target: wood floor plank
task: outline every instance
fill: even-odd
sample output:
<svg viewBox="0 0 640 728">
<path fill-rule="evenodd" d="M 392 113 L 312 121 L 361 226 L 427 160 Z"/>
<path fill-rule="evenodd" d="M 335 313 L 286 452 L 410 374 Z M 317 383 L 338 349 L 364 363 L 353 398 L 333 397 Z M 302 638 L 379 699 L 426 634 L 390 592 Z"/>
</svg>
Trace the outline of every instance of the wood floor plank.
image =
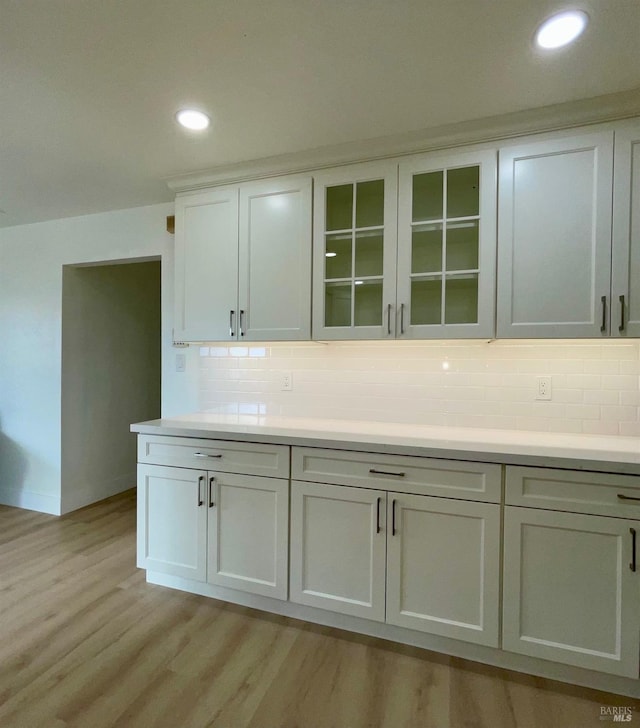
<svg viewBox="0 0 640 728">
<path fill-rule="evenodd" d="M 148 584 L 135 565 L 135 490 L 59 518 L 0 506 L 0 728 L 586 728 L 600 725 L 600 706 L 634 706 L 632 726 L 640 720 L 640 701 L 508 672 L 385 641 L 347 633 Z"/>
</svg>

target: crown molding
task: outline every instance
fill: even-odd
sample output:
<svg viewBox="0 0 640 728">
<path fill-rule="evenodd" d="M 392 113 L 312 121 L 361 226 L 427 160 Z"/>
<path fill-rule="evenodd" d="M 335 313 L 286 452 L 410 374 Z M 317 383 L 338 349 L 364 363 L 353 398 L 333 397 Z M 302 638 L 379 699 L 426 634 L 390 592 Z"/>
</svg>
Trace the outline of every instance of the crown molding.
<svg viewBox="0 0 640 728">
<path fill-rule="evenodd" d="M 168 188 L 177 193 L 192 191 L 208 187 L 288 174 L 308 172 L 330 167 L 480 143 L 488 143 L 526 135 L 606 122 L 640 116 L 640 87 L 630 90 L 602 96 L 435 127 L 412 132 L 323 147 L 287 154 L 262 158 L 230 165 L 223 165 L 200 171 L 173 176 L 165 179 Z"/>
</svg>

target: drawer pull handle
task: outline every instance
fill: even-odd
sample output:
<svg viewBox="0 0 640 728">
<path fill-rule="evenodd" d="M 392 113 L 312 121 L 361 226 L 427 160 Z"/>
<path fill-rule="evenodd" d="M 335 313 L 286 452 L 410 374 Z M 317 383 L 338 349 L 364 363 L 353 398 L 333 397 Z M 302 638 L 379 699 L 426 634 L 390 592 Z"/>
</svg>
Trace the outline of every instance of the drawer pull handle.
<svg viewBox="0 0 640 728">
<path fill-rule="evenodd" d="M 630 527 L 630 533 L 632 537 L 632 560 L 630 564 L 630 570 L 635 573 L 637 569 L 636 558 L 636 529 Z"/>
<path fill-rule="evenodd" d="M 629 496 L 622 494 L 617 494 L 618 499 L 622 500 L 631 501 L 635 501 L 640 502 L 640 497 L 635 497 Z"/>
<path fill-rule="evenodd" d="M 203 505 L 203 501 L 201 496 L 201 492 L 202 484 L 204 480 L 204 476 L 199 476 L 198 479 L 197 499 L 198 503 L 198 507 L 201 507 Z"/>
<path fill-rule="evenodd" d="M 209 480 L 209 508 L 213 507 L 215 504 L 213 500 L 212 495 L 213 486 L 215 479 L 216 478 L 212 476 Z"/>
<path fill-rule="evenodd" d="M 198 452 L 194 452 L 194 457 L 207 458 L 222 458 L 222 454 L 215 454 L 215 455 Z"/>
<path fill-rule="evenodd" d="M 405 472 L 393 472 L 374 469 L 373 468 L 369 470 L 369 474 L 385 475 L 399 477 L 405 477 Z"/>
<path fill-rule="evenodd" d="M 392 536 L 395 536 L 396 532 L 396 502 L 395 498 L 392 502 Z"/>
<path fill-rule="evenodd" d="M 379 496 L 377 499 L 377 504 L 376 525 L 376 533 L 379 534 L 381 529 L 380 528 L 380 513 L 381 499 Z"/>
</svg>

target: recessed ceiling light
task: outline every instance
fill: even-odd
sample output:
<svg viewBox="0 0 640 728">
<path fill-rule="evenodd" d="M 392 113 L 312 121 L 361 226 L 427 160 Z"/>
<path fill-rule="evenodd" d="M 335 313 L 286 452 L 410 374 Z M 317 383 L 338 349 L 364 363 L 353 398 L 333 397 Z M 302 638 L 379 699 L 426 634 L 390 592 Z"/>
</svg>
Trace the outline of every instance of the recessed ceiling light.
<svg viewBox="0 0 640 728">
<path fill-rule="evenodd" d="M 185 109 L 180 111 L 176 114 L 176 118 L 179 124 L 190 130 L 199 131 L 206 129 L 210 124 L 210 118 L 204 113 L 200 111 L 192 109 Z"/>
<path fill-rule="evenodd" d="M 584 11 L 578 10 L 572 10 L 559 13 L 551 17 L 541 24 L 536 33 L 536 42 L 539 47 L 546 49 L 551 49 L 558 48 L 572 42 L 579 37 L 586 27 L 589 20 L 588 16 Z"/>
</svg>

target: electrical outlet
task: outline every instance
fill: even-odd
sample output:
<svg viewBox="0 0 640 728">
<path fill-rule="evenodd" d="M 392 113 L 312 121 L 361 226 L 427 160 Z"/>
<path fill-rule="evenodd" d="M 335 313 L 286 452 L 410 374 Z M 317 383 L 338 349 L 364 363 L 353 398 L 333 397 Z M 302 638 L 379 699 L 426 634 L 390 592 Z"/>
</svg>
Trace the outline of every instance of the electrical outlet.
<svg viewBox="0 0 640 728">
<path fill-rule="evenodd" d="M 542 377 L 538 377 L 537 379 L 536 400 L 552 400 L 552 378 L 549 376 L 544 376 Z"/>
<path fill-rule="evenodd" d="M 176 354 L 175 362 L 175 366 L 176 372 L 184 372 L 186 369 L 186 358 L 185 354 L 179 353 L 181 354 Z"/>
<path fill-rule="evenodd" d="M 281 391 L 291 391 L 293 388 L 292 372 L 283 372 L 281 375 Z"/>
</svg>

